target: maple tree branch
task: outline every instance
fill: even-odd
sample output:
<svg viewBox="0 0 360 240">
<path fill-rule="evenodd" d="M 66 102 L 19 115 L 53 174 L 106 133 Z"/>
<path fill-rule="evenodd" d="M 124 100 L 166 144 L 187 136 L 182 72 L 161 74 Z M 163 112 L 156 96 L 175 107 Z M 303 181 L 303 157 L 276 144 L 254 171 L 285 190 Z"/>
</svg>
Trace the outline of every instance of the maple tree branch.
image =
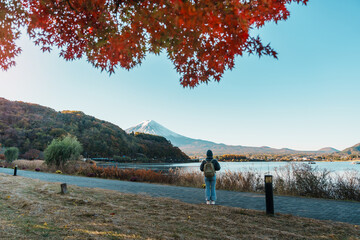
<svg viewBox="0 0 360 240">
<path fill-rule="evenodd" d="M 115 2 L 115 6 L 114 13 L 117 15 L 118 10 L 120 6 L 120 4 L 124 2 L 123 0 L 116 0 Z"/>
<path fill-rule="evenodd" d="M 121 0 L 117 0 L 116 3 L 115 9 L 114 12 L 115 13 L 117 14 L 117 10 L 118 11 Z"/>
<path fill-rule="evenodd" d="M 71 5 L 71 4 L 69 0 L 66 0 L 66 1 L 71 9 L 77 13 L 79 12 Z"/>
</svg>

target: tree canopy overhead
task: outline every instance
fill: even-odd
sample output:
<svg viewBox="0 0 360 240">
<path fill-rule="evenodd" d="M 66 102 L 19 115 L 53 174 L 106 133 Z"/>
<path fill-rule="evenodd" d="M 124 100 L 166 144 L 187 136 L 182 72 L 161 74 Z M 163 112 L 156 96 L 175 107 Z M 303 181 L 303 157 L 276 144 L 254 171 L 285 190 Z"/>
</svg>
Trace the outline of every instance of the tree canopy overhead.
<svg viewBox="0 0 360 240">
<path fill-rule="evenodd" d="M 21 51 L 14 41 L 19 38 L 21 29 L 25 28 L 31 39 L 45 51 L 50 51 L 54 47 L 60 48 L 60 56 L 67 60 L 79 59 L 85 56 L 94 67 L 113 73 L 118 66 L 129 70 L 143 61 L 147 53 L 153 53 L 158 54 L 164 50 L 180 75 L 180 83 L 185 87 L 194 87 L 201 83 L 205 83 L 214 80 L 219 82 L 225 70 L 234 68 L 234 56 L 248 54 L 269 55 L 277 59 L 277 53 L 268 45 L 262 43 L 261 39 L 250 35 L 249 31 L 253 28 L 259 28 L 267 22 L 285 20 L 289 17 L 288 4 L 293 2 L 306 4 L 308 0 L 224 0 L 220 1 L 208 0 L 1 0 L 0 5 L 0 66 L 3 71 L 15 65 L 14 59 Z"/>
</svg>

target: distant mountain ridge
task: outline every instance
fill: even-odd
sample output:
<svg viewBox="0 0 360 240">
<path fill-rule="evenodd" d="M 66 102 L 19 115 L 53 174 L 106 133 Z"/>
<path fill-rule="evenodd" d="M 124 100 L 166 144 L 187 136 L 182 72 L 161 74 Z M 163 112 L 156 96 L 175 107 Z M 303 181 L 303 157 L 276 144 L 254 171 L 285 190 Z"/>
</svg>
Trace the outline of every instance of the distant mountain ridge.
<svg viewBox="0 0 360 240">
<path fill-rule="evenodd" d="M 357 144 L 351 147 L 347 148 L 346 149 L 342 151 L 342 153 L 349 154 L 353 154 L 360 155 L 360 143 L 358 144 Z"/>
<path fill-rule="evenodd" d="M 331 153 L 333 153 L 340 152 L 340 151 L 334 148 L 328 147 L 324 147 L 326 148 L 322 148 L 318 150 L 318 152 Z"/>
<path fill-rule="evenodd" d="M 329 147 L 321 149 L 317 151 L 298 151 L 286 148 L 278 149 L 272 148 L 265 146 L 261 147 L 237 146 L 222 144 L 220 144 L 205 140 L 189 138 L 174 132 L 166 128 L 153 120 L 148 120 L 143 122 L 133 127 L 131 127 L 125 130 L 127 133 L 136 132 L 140 132 L 162 136 L 171 141 L 172 144 L 178 147 L 187 154 L 192 156 L 197 155 L 203 155 L 208 149 L 212 149 L 216 155 L 231 154 L 261 153 L 283 154 L 306 153 L 316 153 L 320 154 L 329 153 L 339 152 L 339 150 Z"/>
</svg>

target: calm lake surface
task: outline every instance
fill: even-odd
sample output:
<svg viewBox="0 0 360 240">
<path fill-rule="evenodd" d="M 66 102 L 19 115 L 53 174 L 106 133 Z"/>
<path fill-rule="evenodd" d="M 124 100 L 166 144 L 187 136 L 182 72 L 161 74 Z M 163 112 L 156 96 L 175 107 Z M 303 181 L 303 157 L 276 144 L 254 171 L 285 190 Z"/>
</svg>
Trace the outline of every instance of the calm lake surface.
<svg viewBox="0 0 360 240">
<path fill-rule="evenodd" d="M 230 171 L 234 172 L 245 171 L 253 171 L 258 172 L 262 174 L 267 173 L 273 174 L 276 167 L 277 168 L 284 167 L 290 164 L 304 164 L 311 165 L 311 167 L 320 170 L 326 169 L 334 173 L 341 174 L 345 172 L 354 170 L 360 172 L 360 164 L 353 164 L 350 162 L 316 162 L 316 164 L 310 164 L 302 162 L 294 162 L 290 163 L 284 162 L 220 162 L 221 168 L 220 172 Z M 199 171 L 200 161 L 195 163 L 188 163 L 170 164 L 166 163 L 144 164 L 122 163 L 99 163 L 96 165 L 105 167 L 112 166 L 116 166 L 120 168 L 151 169 L 157 171 L 167 171 L 171 169 L 181 168 L 182 170 L 189 171 Z"/>
</svg>

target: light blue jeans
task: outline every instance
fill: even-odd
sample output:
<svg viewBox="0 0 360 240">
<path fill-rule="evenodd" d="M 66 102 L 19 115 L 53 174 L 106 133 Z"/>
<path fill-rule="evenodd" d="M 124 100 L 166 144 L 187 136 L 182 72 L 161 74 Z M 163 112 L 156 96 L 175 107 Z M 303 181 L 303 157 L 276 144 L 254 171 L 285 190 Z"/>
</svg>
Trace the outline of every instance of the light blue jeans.
<svg viewBox="0 0 360 240">
<path fill-rule="evenodd" d="M 205 195 L 206 201 L 216 201 L 216 193 L 215 189 L 216 181 L 216 175 L 213 177 L 209 178 L 205 177 L 205 186 L 206 184 Z"/>
</svg>

